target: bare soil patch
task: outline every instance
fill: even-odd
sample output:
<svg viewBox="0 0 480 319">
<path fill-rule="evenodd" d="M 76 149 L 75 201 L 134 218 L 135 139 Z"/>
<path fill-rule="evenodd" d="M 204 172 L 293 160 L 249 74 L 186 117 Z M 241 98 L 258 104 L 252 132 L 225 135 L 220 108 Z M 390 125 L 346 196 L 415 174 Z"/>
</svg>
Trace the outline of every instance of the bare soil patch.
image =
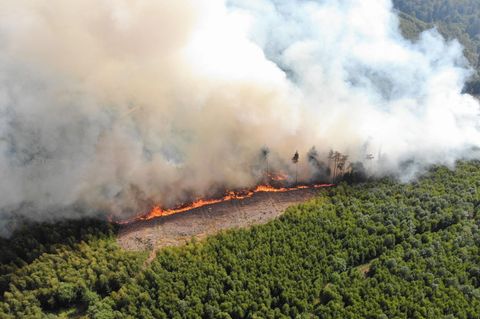
<svg viewBox="0 0 480 319">
<path fill-rule="evenodd" d="M 128 250 L 150 250 L 154 252 L 160 248 L 168 246 L 176 246 L 184 244 L 192 238 L 200 239 L 227 229 L 248 227 L 252 225 L 263 224 L 281 215 L 289 206 L 307 201 L 318 194 L 319 189 L 303 189 L 280 193 L 257 193 L 253 197 L 240 200 L 233 200 L 194 209 L 186 212 L 145 221 L 138 221 L 122 226 L 117 239 L 120 246 Z M 151 258 L 155 257 L 153 252 Z"/>
</svg>

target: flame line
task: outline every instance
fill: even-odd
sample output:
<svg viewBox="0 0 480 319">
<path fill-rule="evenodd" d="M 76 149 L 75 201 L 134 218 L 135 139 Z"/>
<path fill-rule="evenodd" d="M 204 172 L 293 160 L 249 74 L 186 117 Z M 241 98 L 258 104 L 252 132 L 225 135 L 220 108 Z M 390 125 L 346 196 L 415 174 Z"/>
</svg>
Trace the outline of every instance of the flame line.
<svg viewBox="0 0 480 319">
<path fill-rule="evenodd" d="M 240 200 L 252 197 L 255 193 L 267 193 L 271 192 L 276 193 L 281 193 L 304 189 L 311 189 L 335 186 L 332 184 L 317 184 L 315 185 L 302 185 L 294 187 L 285 187 L 277 188 L 267 185 L 258 185 L 254 190 L 234 191 L 229 191 L 223 197 L 215 199 L 199 199 L 191 203 L 182 205 L 169 209 L 164 209 L 157 205 L 156 205 L 147 213 L 129 220 L 115 222 L 118 224 L 128 224 L 137 221 L 147 221 L 156 218 L 168 216 L 192 210 L 193 209 L 234 200 Z"/>
</svg>

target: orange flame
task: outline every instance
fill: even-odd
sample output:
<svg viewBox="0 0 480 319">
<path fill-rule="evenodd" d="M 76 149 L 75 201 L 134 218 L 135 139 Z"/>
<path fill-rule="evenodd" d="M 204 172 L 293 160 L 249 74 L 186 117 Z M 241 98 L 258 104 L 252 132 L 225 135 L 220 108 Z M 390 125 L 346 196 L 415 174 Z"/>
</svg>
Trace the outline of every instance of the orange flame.
<svg viewBox="0 0 480 319">
<path fill-rule="evenodd" d="M 191 203 L 182 205 L 171 209 L 164 209 L 157 205 L 155 206 L 146 214 L 131 220 L 119 222 L 121 224 L 127 224 L 134 221 L 143 220 L 150 220 L 158 217 L 162 217 L 184 212 L 197 208 L 233 200 L 239 200 L 252 197 L 256 193 L 276 192 L 275 193 L 285 192 L 303 189 L 309 189 L 327 187 L 334 186 L 331 184 L 318 184 L 316 185 L 302 185 L 294 187 L 282 187 L 278 188 L 268 185 L 258 185 L 254 190 L 234 191 L 230 191 L 226 193 L 226 195 L 221 198 L 215 199 L 199 199 Z"/>
<path fill-rule="evenodd" d="M 288 178 L 288 176 L 284 174 L 280 173 L 270 173 L 269 172 L 268 177 L 271 181 L 278 181 L 278 182 L 282 181 L 286 181 Z"/>
</svg>

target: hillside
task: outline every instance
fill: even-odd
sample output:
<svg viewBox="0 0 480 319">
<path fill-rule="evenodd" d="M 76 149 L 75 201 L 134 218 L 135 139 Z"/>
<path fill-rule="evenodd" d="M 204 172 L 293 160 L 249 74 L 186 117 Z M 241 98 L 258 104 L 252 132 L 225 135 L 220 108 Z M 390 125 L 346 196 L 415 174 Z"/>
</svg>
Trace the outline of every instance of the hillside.
<svg viewBox="0 0 480 319">
<path fill-rule="evenodd" d="M 447 40 L 457 39 L 465 48 L 464 52 L 471 65 L 475 69 L 477 73 L 474 77 L 467 85 L 465 89 L 467 92 L 478 95 L 480 94 L 480 2 L 475 0 L 427 0 L 423 1 L 413 0 L 393 0 L 394 6 L 399 12 L 402 31 L 407 38 L 413 39 L 417 38 L 419 33 L 427 29 L 436 28 Z"/>
<path fill-rule="evenodd" d="M 41 226 L 46 232 L 40 230 L 18 234 L 9 241 L 2 242 L 2 251 L 10 252 L 2 258 L 2 289 L 4 293 L 0 307 L 0 317 L 9 318 L 49 316 L 103 318 L 204 318 L 285 318 L 289 317 L 350 318 L 477 318 L 480 313 L 480 231 L 480 162 L 460 163 L 454 172 L 444 167 L 436 167 L 418 181 L 410 184 L 399 184 L 388 179 L 351 186 L 343 185 L 322 192 L 316 200 L 290 208 L 282 217 L 267 224 L 246 229 L 231 231 L 179 248 L 168 248 L 161 251 L 149 266 L 139 271 L 145 255 L 125 252 L 116 245 L 111 228 L 94 224 L 65 226 Z"/>
<path fill-rule="evenodd" d="M 0 256 L 0 319 L 37 318 L 113 319 L 158 318 L 256 319 L 260 318 L 383 319 L 480 319 L 480 103 L 468 93 L 480 97 L 480 0 L 392 0 L 404 38 L 393 27 L 390 1 L 193 1 L 57 1 L 53 3 L 9 0 L 2 3 L 0 67 L 0 165 L 4 174 L 0 180 L 0 235 Z M 406 45 L 405 37 L 415 42 L 422 31 L 434 28 L 448 41 L 458 39 L 474 72 L 460 93 L 466 69 L 457 65 L 464 58 L 438 37 L 420 39 L 419 45 Z"/>
</svg>

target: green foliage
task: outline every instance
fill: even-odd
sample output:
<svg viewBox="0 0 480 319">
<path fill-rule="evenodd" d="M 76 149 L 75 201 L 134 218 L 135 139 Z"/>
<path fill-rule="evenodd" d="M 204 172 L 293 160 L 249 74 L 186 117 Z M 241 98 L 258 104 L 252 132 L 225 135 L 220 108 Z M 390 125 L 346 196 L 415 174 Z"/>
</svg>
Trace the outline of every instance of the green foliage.
<svg viewBox="0 0 480 319">
<path fill-rule="evenodd" d="M 455 171 L 442 167 L 435 168 L 417 182 L 409 184 L 399 184 L 387 179 L 353 186 L 343 185 L 325 191 L 315 200 L 289 209 L 282 217 L 265 225 L 226 232 L 200 243 L 193 241 L 184 247 L 163 249 L 149 267 L 142 269 L 145 254 L 122 251 L 115 243 L 115 226 L 94 220 L 68 221 L 52 224 L 28 224 L 8 239 L 0 239 L 0 318 L 170 318 L 460 318 L 471 319 L 480 317 L 480 162 L 459 163 Z M 465 54 L 473 67 L 480 71 L 480 2 L 476 0 L 393 0 L 395 8 L 400 11 L 401 30 L 409 39 L 416 39 L 421 31 L 434 27 L 447 39 L 458 39 L 465 48 Z M 464 88 L 468 93 L 480 94 L 478 75 Z M 349 181 L 362 180 L 361 176 L 351 175 Z"/>
<path fill-rule="evenodd" d="M 393 0 L 395 8 L 400 11 L 401 30 L 407 38 L 416 39 L 421 31 L 435 27 L 448 40 L 457 39 L 465 48 L 464 52 L 471 65 L 476 69 L 477 73 L 475 77 L 466 85 L 465 90 L 470 93 L 480 95 L 480 2 L 475 0 Z"/>
<path fill-rule="evenodd" d="M 454 171 L 441 167 L 434 168 L 418 181 L 408 184 L 400 184 L 388 179 L 356 185 L 343 184 L 333 188 L 323 190 L 319 197 L 307 203 L 290 208 L 282 217 L 267 224 L 246 229 L 228 231 L 201 242 L 193 241 L 186 246 L 161 250 L 149 267 L 139 270 L 144 256 L 119 250 L 110 235 L 61 246 L 14 270 L 0 306 L 0 318 L 35 317 L 141 318 L 451 318 L 479 318 L 480 312 L 480 162 L 461 162 Z"/>
<path fill-rule="evenodd" d="M 55 317 L 78 316 L 91 306 L 100 307 L 97 303 L 130 280 L 139 270 L 145 255 L 123 252 L 114 241 L 114 229 L 107 223 L 91 220 L 69 221 L 52 224 L 30 225 L 30 229 L 25 228 L 17 232 L 9 239 L 4 239 L 0 242 L 2 251 L 1 266 L 2 275 L 1 280 L 2 295 L 0 301 L 0 318 L 29 318 L 44 317 L 48 314 Z"/>
</svg>

